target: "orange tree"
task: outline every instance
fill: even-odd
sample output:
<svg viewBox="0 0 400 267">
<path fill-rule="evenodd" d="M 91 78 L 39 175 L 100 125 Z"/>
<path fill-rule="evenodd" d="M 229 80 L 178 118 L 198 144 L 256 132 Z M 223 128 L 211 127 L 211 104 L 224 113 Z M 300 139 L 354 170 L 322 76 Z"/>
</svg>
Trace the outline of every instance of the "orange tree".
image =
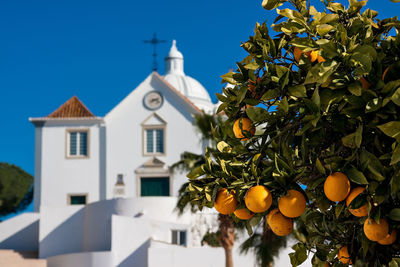
<svg viewBox="0 0 400 267">
<path fill-rule="evenodd" d="M 278 14 L 272 26 L 275 35 L 270 35 L 266 24 L 256 24 L 254 35 L 241 45 L 249 55 L 237 64 L 237 70 L 222 76 L 223 81 L 232 85 L 216 96 L 221 102 L 218 112 L 223 111 L 227 118 L 223 126 L 229 137 L 221 135 L 221 128 L 212 129 L 219 150 L 206 150 L 204 164 L 189 172 L 191 203 L 200 207 L 212 207 L 217 203 L 217 209 L 231 212 L 238 208 L 256 216 L 245 221 L 249 232 L 265 218 L 272 231 L 278 235 L 288 235 L 296 225 L 295 237 L 299 240 L 290 256 L 292 265 L 297 266 L 311 255 L 314 266 L 339 266 L 351 264 L 358 266 L 400 266 L 400 245 L 396 235 L 400 224 L 400 38 L 398 34 L 400 23 L 397 18 L 378 19 L 376 11 L 365 8 L 366 1 L 350 0 L 348 7 L 330 0 L 324 0 L 324 12 L 319 12 L 308 0 L 264 0 L 262 4 L 267 11 L 275 9 Z M 228 206 L 222 210 L 225 198 Z M 234 197 L 235 206 L 227 193 Z"/>
</svg>

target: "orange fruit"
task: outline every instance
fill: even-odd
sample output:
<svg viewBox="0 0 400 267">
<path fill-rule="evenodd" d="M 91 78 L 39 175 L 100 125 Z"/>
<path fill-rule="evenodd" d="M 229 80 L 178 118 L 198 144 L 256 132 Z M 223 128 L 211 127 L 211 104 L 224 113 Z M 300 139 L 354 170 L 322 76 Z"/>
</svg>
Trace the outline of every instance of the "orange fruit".
<svg viewBox="0 0 400 267">
<path fill-rule="evenodd" d="M 244 136 L 253 136 L 255 133 L 255 128 L 252 124 L 252 122 L 250 119 L 246 118 L 241 118 L 237 120 L 236 120 L 233 126 L 233 130 L 235 137 L 240 139 L 243 141 L 249 140 L 248 139 L 248 138 Z"/>
<path fill-rule="evenodd" d="M 369 89 L 371 85 L 364 77 L 362 77 L 358 80 L 361 82 L 363 88 L 365 89 Z"/>
<path fill-rule="evenodd" d="M 397 236 L 397 233 L 396 229 L 393 229 L 391 233 L 386 236 L 386 237 L 382 239 L 377 241 L 379 244 L 384 245 L 389 245 L 393 244 L 396 240 Z"/>
<path fill-rule="evenodd" d="M 385 75 L 386 76 L 389 70 L 389 67 L 387 67 L 383 73 L 382 77 L 382 81 L 386 80 L 385 79 Z"/>
<path fill-rule="evenodd" d="M 388 224 L 386 220 L 381 218 L 379 224 L 375 222 L 372 218 L 367 218 L 367 220 L 365 220 L 364 227 L 364 233 L 367 238 L 372 241 L 376 241 L 384 239 L 388 234 L 389 230 L 389 228 Z"/>
<path fill-rule="evenodd" d="M 214 204 L 215 209 L 220 213 L 226 215 L 230 214 L 236 210 L 237 204 L 237 199 L 236 201 L 234 192 L 230 193 L 229 194 L 228 190 L 225 188 L 219 190 L 215 201 Z"/>
<path fill-rule="evenodd" d="M 291 233 L 293 229 L 293 220 L 284 216 L 280 213 L 278 209 L 274 209 L 268 214 L 267 218 L 267 222 L 271 229 L 276 235 L 281 236 L 285 236 Z"/>
<path fill-rule="evenodd" d="M 306 200 L 303 194 L 300 192 L 296 190 L 289 190 L 287 194 L 279 199 L 278 204 L 279 211 L 285 216 L 291 218 L 299 217 L 305 210 L 306 206 Z"/>
<path fill-rule="evenodd" d="M 246 220 L 251 219 L 254 215 L 254 213 L 250 212 L 248 209 L 244 208 L 242 209 L 238 209 L 234 211 L 235 216 L 242 220 Z"/>
<path fill-rule="evenodd" d="M 347 176 L 344 174 L 340 172 L 335 172 L 327 177 L 324 184 L 324 192 L 327 198 L 332 201 L 341 201 L 345 199 L 348 195 L 350 191 L 350 182 Z"/>
<path fill-rule="evenodd" d="M 319 51 L 314 51 L 316 50 L 312 51 L 311 52 L 309 57 L 311 62 L 315 62 L 317 60 L 319 55 Z"/>
<path fill-rule="evenodd" d="M 297 62 L 299 62 L 302 54 L 304 53 L 302 50 L 297 47 L 295 47 L 293 53 L 294 57 Z"/>
<path fill-rule="evenodd" d="M 272 196 L 270 192 L 266 187 L 261 185 L 257 185 L 250 188 L 247 192 L 244 198 L 246 206 L 250 211 L 257 213 L 259 213 L 267 211 L 270 207 L 272 203 Z"/>
<path fill-rule="evenodd" d="M 347 244 L 339 249 L 337 257 L 338 257 L 339 261 L 345 264 L 352 264 L 348 250 Z"/>
<path fill-rule="evenodd" d="M 365 190 L 366 189 L 362 187 L 358 187 L 353 189 L 352 189 L 346 200 L 346 206 L 348 207 L 355 198 Z M 357 217 L 363 217 L 368 215 L 367 204 L 366 204 L 361 207 L 357 209 L 351 209 L 349 208 L 349 212 L 352 214 Z"/>
</svg>

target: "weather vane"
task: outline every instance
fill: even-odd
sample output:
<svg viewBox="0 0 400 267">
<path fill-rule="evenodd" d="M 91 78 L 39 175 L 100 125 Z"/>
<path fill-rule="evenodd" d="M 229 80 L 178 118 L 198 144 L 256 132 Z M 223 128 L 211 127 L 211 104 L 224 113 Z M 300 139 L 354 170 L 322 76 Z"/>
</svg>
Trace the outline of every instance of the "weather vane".
<svg viewBox="0 0 400 267">
<path fill-rule="evenodd" d="M 157 61 L 157 52 L 156 50 L 157 44 L 161 43 L 165 43 L 167 41 L 163 40 L 159 40 L 156 35 L 156 33 L 154 33 L 153 38 L 150 40 L 145 40 L 142 42 L 147 43 L 148 43 L 153 45 L 153 71 L 157 71 L 158 66 Z"/>
</svg>

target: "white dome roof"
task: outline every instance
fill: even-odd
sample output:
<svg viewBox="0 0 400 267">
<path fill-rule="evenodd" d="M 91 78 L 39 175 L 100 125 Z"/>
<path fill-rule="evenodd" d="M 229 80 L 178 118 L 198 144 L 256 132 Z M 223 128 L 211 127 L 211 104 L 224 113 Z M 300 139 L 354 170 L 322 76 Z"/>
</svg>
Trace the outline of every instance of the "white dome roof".
<svg viewBox="0 0 400 267">
<path fill-rule="evenodd" d="M 165 79 L 181 93 L 187 97 L 199 108 L 207 112 L 214 112 L 214 105 L 211 101 L 210 96 L 206 89 L 202 86 L 200 82 L 189 76 L 185 75 L 183 67 L 183 56 L 176 46 L 176 41 L 174 40 L 171 48 L 165 60 L 166 62 L 166 72 Z"/>
</svg>

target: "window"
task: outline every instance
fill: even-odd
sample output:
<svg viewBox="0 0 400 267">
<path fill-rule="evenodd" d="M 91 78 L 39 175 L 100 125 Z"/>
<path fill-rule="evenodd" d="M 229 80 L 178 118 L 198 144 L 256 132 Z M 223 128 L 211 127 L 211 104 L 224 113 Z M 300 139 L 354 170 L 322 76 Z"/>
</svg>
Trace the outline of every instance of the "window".
<svg viewBox="0 0 400 267">
<path fill-rule="evenodd" d="M 70 157 L 87 157 L 88 155 L 88 131 L 68 131 L 68 154 L 66 154 Z"/>
<path fill-rule="evenodd" d="M 83 205 L 87 204 L 87 194 L 79 194 L 75 195 L 69 195 L 68 198 L 68 203 L 71 205 Z"/>
<path fill-rule="evenodd" d="M 169 196 L 170 190 L 170 186 L 169 177 L 143 177 L 140 179 L 141 187 L 140 185 L 141 191 L 141 196 Z"/>
<path fill-rule="evenodd" d="M 123 174 L 118 174 L 117 176 L 117 180 L 116 184 L 119 185 L 124 185 L 123 178 Z"/>
<path fill-rule="evenodd" d="M 173 230 L 171 231 L 172 235 L 172 242 L 170 243 L 183 246 L 186 246 L 186 231 L 184 230 Z"/>
<path fill-rule="evenodd" d="M 145 154 L 163 154 L 164 152 L 164 129 L 160 128 L 158 129 L 145 129 Z"/>
</svg>

